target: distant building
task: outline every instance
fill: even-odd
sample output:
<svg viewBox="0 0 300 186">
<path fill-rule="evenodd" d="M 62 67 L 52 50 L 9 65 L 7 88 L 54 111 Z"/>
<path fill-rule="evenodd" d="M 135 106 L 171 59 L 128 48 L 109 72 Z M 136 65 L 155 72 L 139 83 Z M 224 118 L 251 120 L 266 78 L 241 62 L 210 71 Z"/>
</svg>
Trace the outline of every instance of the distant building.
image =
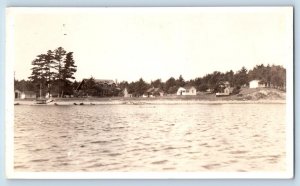
<svg viewBox="0 0 300 186">
<path fill-rule="evenodd" d="M 56 91 L 51 91 L 51 93 L 47 92 L 45 96 L 45 98 L 48 98 L 46 99 L 54 97 L 59 97 L 59 93 Z M 73 97 L 73 95 L 64 95 L 64 97 Z"/>
<path fill-rule="evenodd" d="M 229 88 L 230 87 L 230 83 L 227 81 L 223 81 L 219 83 L 221 84 L 220 85 L 224 86 L 225 88 Z"/>
<path fill-rule="evenodd" d="M 14 91 L 15 97 L 14 95 L 15 99 L 35 99 L 36 97 L 36 93 L 33 91 L 22 91 L 16 90 Z"/>
<path fill-rule="evenodd" d="M 36 93 L 33 91 L 24 91 L 23 93 L 22 91 L 21 98 L 22 99 L 35 99 L 36 97 Z"/>
<path fill-rule="evenodd" d="M 184 95 L 186 91 L 186 89 L 182 87 L 178 87 L 180 88 L 177 90 L 177 95 Z"/>
<path fill-rule="evenodd" d="M 195 87 L 193 86 L 186 86 L 182 87 L 178 87 L 180 88 L 177 90 L 177 95 L 196 95 L 197 93 L 197 91 Z"/>
<path fill-rule="evenodd" d="M 249 88 L 257 88 L 266 87 L 264 82 L 260 80 L 253 80 L 249 82 Z"/>
<path fill-rule="evenodd" d="M 213 89 L 209 88 L 204 92 L 211 93 L 213 93 Z"/>
<path fill-rule="evenodd" d="M 94 79 L 94 80 L 97 85 L 101 85 L 105 87 L 105 86 L 108 87 L 115 87 L 116 85 L 116 84 L 113 80 L 103 79 Z"/>
<path fill-rule="evenodd" d="M 20 99 L 21 97 L 21 93 L 23 93 L 19 90 L 15 90 L 14 93 L 15 96 L 13 97 L 16 99 Z"/>
<path fill-rule="evenodd" d="M 125 88 L 123 92 L 125 98 L 130 97 L 132 97 L 132 94 L 129 94 L 127 90 L 127 88 Z"/>
<path fill-rule="evenodd" d="M 120 91 L 116 84 L 113 80 L 105 79 L 93 79 L 94 84 L 95 82 L 94 89 L 92 90 L 87 90 L 91 88 L 88 85 L 91 80 L 92 79 L 83 79 L 75 90 L 76 90 L 77 94 L 77 95 L 90 96 L 104 96 L 102 97 L 108 96 L 112 96 L 116 94 L 116 91 Z"/>
<path fill-rule="evenodd" d="M 233 88 L 230 87 L 230 83 L 227 81 L 223 81 L 219 83 L 219 90 L 216 94 L 216 96 L 228 96 L 232 93 L 233 89 Z"/>
<path fill-rule="evenodd" d="M 186 94 L 184 95 L 196 95 L 197 93 L 197 91 L 195 87 L 193 86 L 186 86 L 184 87 L 186 90 Z"/>
<path fill-rule="evenodd" d="M 116 84 L 113 80 L 103 79 L 93 79 L 96 85 L 104 87 L 112 87 L 116 86 Z M 88 80 L 89 82 L 89 79 L 83 79 L 76 89 L 77 90 L 82 89 L 84 85 Z"/>
<path fill-rule="evenodd" d="M 160 88 L 156 88 L 152 87 L 153 88 L 149 88 L 146 92 L 146 97 L 150 97 L 163 96 L 164 94 L 164 93 Z"/>
</svg>

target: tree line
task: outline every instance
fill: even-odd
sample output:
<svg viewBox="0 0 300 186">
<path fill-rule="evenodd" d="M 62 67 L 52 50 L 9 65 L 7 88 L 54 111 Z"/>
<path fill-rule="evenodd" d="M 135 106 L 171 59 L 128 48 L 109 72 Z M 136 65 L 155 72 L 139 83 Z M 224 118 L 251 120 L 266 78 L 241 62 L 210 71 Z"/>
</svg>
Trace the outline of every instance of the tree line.
<svg viewBox="0 0 300 186">
<path fill-rule="evenodd" d="M 122 92 L 126 88 L 129 93 L 137 97 L 142 96 L 148 89 L 153 87 L 161 89 L 166 94 L 175 94 L 179 87 L 190 86 L 194 86 L 197 90 L 203 92 L 208 91 L 214 93 L 219 91 L 221 82 L 228 81 L 233 88 L 235 93 L 238 93 L 241 87 L 249 85 L 249 81 L 256 79 L 264 83 L 266 87 L 270 87 L 285 90 L 286 82 L 286 70 L 284 67 L 277 65 L 256 65 L 253 69 L 247 70 L 244 66 L 236 72 L 230 71 L 225 72 L 215 71 L 204 76 L 189 80 L 185 80 L 181 75 L 177 78 L 171 77 L 164 82 L 159 78 L 148 83 L 142 78 L 136 81 L 129 82 L 124 80 L 113 87 L 103 87 L 98 86 L 93 77 L 88 80 L 84 88 L 86 94 L 94 96 L 122 96 Z M 40 89 L 45 93 L 54 94 L 56 93 L 58 97 L 62 97 L 65 95 L 78 95 L 76 89 L 80 83 L 74 79 L 74 74 L 77 70 L 77 67 L 73 58 L 73 52 L 67 52 L 61 46 L 54 50 L 48 50 L 46 53 L 38 55 L 32 62 L 32 73 L 28 80 L 15 80 L 15 88 L 24 91 L 29 90 L 38 92 Z"/>
<path fill-rule="evenodd" d="M 231 84 L 229 85 L 234 88 L 234 92 L 238 93 L 241 87 L 245 86 L 249 86 L 249 81 L 254 80 L 260 80 L 267 87 L 275 88 L 285 90 L 286 82 L 286 69 L 283 67 L 278 65 L 266 66 L 262 64 L 261 65 L 257 65 L 252 69 L 248 71 L 245 67 L 243 67 L 235 73 L 231 70 L 224 73 L 217 71 L 215 71 L 202 77 L 197 77 L 197 78 L 185 81 L 181 74 L 176 80 L 174 77 L 170 77 L 167 81 L 164 82 L 160 79 L 155 80 L 148 83 L 141 78 L 137 81 L 129 83 L 126 81 L 121 82 L 118 86 L 122 89 L 127 88 L 129 93 L 130 93 L 134 96 L 140 96 L 144 94 L 146 90 L 152 87 L 159 88 L 167 94 L 175 94 L 179 87 L 189 86 L 193 86 L 199 91 L 204 92 L 208 91 L 214 93 L 219 91 L 220 87 L 220 83 L 227 81 Z"/>
</svg>

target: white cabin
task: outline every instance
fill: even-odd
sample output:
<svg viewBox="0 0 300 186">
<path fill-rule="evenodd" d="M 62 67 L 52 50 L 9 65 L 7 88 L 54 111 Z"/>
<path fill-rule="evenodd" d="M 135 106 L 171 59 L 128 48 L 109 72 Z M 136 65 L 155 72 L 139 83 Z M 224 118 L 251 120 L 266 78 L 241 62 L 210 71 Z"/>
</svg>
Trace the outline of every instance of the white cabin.
<svg viewBox="0 0 300 186">
<path fill-rule="evenodd" d="M 253 80 L 249 82 L 249 88 L 258 88 L 265 87 L 265 84 L 263 83 L 259 80 Z"/>
<path fill-rule="evenodd" d="M 125 98 L 132 97 L 132 94 L 129 94 L 127 88 L 125 88 L 123 92 Z"/>
<path fill-rule="evenodd" d="M 196 95 L 197 93 L 197 91 L 195 87 L 193 86 L 187 86 L 183 87 L 179 87 L 179 89 L 177 91 L 177 95 Z"/>
</svg>

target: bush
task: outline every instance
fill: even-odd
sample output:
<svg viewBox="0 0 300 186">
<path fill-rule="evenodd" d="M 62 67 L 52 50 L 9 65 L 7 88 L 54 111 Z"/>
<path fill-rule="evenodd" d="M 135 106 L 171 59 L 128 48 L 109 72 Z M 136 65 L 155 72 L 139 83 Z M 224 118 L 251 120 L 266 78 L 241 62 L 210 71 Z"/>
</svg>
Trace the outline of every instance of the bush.
<svg viewBox="0 0 300 186">
<path fill-rule="evenodd" d="M 201 84 L 199 87 L 199 91 L 204 92 L 209 88 L 206 84 Z"/>
<path fill-rule="evenodd" d="M 240 86 L 236 86 L 238 87 L 234 87 L 234 90 L 233 88 L 232 94 L 239 94 L 240 90 L 241 90 Z"/>
</svg>

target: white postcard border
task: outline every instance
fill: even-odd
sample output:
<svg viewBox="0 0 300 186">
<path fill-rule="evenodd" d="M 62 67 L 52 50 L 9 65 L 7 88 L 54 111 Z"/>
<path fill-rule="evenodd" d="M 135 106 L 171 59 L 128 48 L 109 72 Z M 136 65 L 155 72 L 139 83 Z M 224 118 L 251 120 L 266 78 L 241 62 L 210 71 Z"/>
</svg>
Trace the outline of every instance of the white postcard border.
<svg viewBox="0 0 300 186">
<path fill-rule="evenodd" d="M 103 9 L 106 11 L 117 8 L 35 8 L 7 8 L 6 15 L 6 51 L 5 74 L 5 140 L 6 138 L 5 147 L 6 177 L 10 179 L 225 179 L 241 179 L 248 178 L 271 179 L 289 179 L 294 177 L 294 96 L 293 92 L 294 88 L 293 69 L 294 64 L 293 53 L 293 33 L 290 34 L 291 38 L 290 37 L 291 54 L 289 55 L 290 59 L 287 68 L 287 83 L 286 112 L 287 116 L 286 135 L 286 163 L 287 171 L 283 172 L 176 172 L 172 173 L 168 172 L 16 172 L 13 167 L 14 163 L 14 130 L 13 126 L 14 114 L 14 101 L 13 92 L 14 86 L 13 77 L 14 55 L 14 40 L 13 36 L 14 26 L 14 13 L 30 11 L 44 12 L 45 11 L 81 11 Z M 172 7 L 175 10 L 194 8 L 209 10 L 236 9 L 236 7 Z M 293 29 L 293 7 L 272 7 L 273 8 L 285 8 L 290 15 L 287 18 L 287 22 Z M 134 9 L 147 10 L 153 8 L 140 7 L 138 8 L 131 8 Z M 238 7 L 241 10 L 248 10 L 254 7 Z M 170 8 L 170 7 L 158 7 L 159 9 Z M 255 7 L 261 9 L 270 7 Z M 124 9 L 131 9 L 128 6 Z M 118 9 L 123 9 L 119 7 Z"/>
</svg>

